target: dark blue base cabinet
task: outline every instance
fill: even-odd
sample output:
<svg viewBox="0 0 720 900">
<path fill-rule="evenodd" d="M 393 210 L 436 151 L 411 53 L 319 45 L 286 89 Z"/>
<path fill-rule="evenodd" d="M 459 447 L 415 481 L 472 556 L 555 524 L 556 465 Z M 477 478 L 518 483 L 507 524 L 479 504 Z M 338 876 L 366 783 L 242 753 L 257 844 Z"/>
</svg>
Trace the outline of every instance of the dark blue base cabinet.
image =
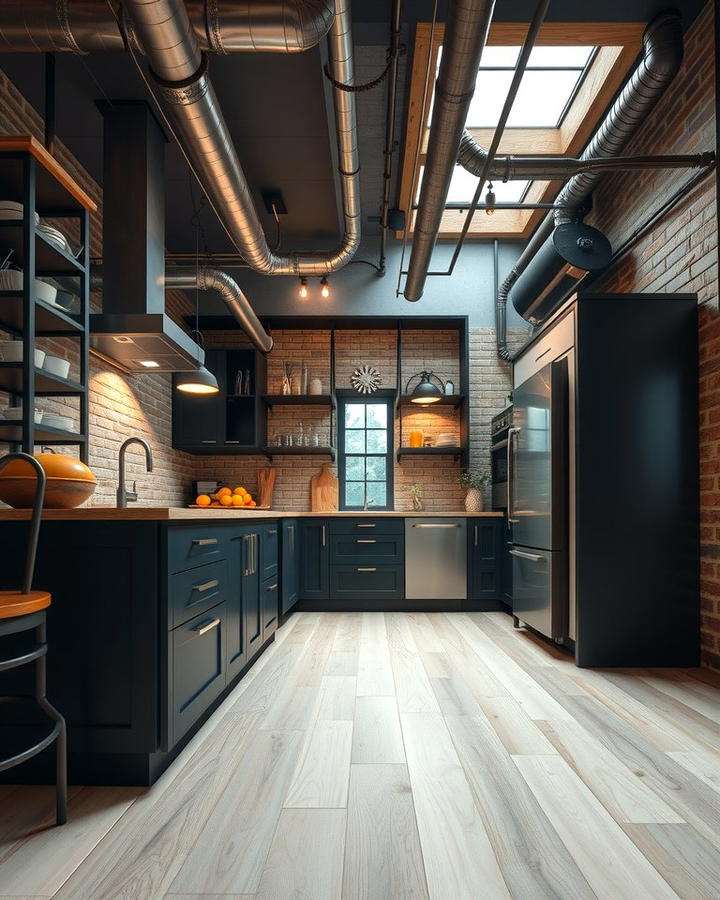
<svg viewBox="0 0 720 900">
<path fill-rule="evenodd" d="M 75 783 L 151 785 L 274 637 L 278 620 L 280 585 L 278 523 L 173 525 L 150 521 L 43 522 L 34 584 L 52 591 L 53 603 L 49 610 L 48 694 L 68 721 L 70 778 Z M 27 530 L 26 523 L 0 522 L 0 540 L 5 549 L 0 588 L 19 584 Z M 49 752 L 3 775 L 3 780 L 26 783 L 53 781 L 53 754 Z M 28 744 L 36 725 L 17 717 L 0 731 L 0 745 Z M 0 692 L 29 692 L 25 672 L 0 673 Z"/>
<path fill-rule="evenodd" d="M 298 610 L 424 610 L 428 611 L 503 610 L 502 559 L 503 518 L 482 517 L 467 519 L 467 597 L 462 600 L 451 598 L 441 602 L 434 600 L 408 600 L 405 596 L 404 517 L 308 518 L 300 521 L 300 550 L 294 584 L 298 585 Z"/>
</svg>

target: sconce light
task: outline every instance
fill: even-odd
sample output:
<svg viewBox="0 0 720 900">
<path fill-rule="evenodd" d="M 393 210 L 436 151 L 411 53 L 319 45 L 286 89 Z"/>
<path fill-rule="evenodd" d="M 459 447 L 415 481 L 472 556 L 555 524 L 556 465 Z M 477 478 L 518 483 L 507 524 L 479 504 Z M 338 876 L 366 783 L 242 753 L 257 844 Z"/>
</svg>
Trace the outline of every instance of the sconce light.
<svg viewBox="0 0 720 900">
<path fill-rule="evenodd" d="M 488 185 L 488 189 L 485 197 L 486 213 L 488 216 L 492 216 L 495 210 L 494 209 L 496 202 L 496 196 L 494 192 L 492 181 Z"/>
<path fill-rule="evenodd" d="M 322 277 L 321 282 L 321 293 L 322 297 L 326 299 L 329 298 L 330 294 L 329 286 L 327 277 Z"/>
<path fill-rule="evenodd" d="M 196 394 L 211 394 L 218 393 L 219 389 L 218 383 L 216 378 L 204 365 L 200 368 L 193 371 L 180 373 L 176 376 L 175 385 L 177 390 L 187 393 Z"/>
<path fill-rule="evenodd" d="M 410 401 L 414 404 L 421 405 L 429 405 L 437 402 L 444 396 L 444 387 L 442 381 L 430 371 L 424 370 L 411 376 L 406 385 L 405 393 L 408 394 L 411 382 L 416 378 L 420 379 L 411 392 Z"/>
</svg>

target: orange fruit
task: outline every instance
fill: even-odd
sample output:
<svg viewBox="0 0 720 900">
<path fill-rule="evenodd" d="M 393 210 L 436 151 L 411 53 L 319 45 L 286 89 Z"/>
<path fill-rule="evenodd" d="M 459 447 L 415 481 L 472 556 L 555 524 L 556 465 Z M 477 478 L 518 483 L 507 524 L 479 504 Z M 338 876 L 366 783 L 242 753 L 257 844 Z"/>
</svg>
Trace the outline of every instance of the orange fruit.
<svg viewBox="0 0 720 900">
<path fill-rule="evenodd" d="M 220 497 L 220 502 L 223 507 L 228 507 L 233 505 L 232 495 L 227 494 Z"/>
<path fill-rule="evenodd" d="M 249 497 L 248 497 L 244 499 L 243 505 L 246 506 L 250 506 L 254 501 Z"/>
<path fill-rule="evenodd" d="M 245 493 L 245 488 L 241 486 L 235 487 L 233 493 L 236 495 L 241 495 Z"/>
<path fill-rule="evenodd" d="M 232 500 L 232 505 L 235 507 L 242 507 L 244 503 L 243 498 L 239 495 L 233 495 Z"/>
<path fill-rule="evenodd" d="M 251 499 L 247 505 L 252 508 L 256 507 L 256 501 Z"/>
<path fill-rule="evenodd" d="M 196 505 L 202 507 L 206 507 L 210 506 L 211 502 L 212 502 L 210 496 L 206 494 L 201 494 L 196 499 Z"/>
<path fill-rule="evenodd" d="M 224 487 L 217 491 L 215 495 L 215 499 L 220 499 L 225 496 L 231 496 L 232 492 L 229 487 Z"/>
</svg>

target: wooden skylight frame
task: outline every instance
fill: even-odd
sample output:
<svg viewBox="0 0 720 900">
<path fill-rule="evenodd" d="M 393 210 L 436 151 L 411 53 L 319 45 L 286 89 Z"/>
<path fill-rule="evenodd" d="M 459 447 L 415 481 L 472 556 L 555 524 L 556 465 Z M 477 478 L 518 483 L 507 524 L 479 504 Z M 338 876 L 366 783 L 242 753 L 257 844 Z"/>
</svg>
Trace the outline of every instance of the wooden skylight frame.
<svg viewBox="0 0 720 900">
<path fill-rule="evenodd" d="M 506 128 L 497 154 L 567 155 L 571 157 L 580 153 L 641 50 L 645 23 L 547 23 L 542 26 L 536 44 L 540 46 L 594 46 L 598 49 L 559 127 L 553 128 Z M 422 100 L 428 63 L 434 73 L 444 37 L 444 23 L 437 24 L 433 35 L 431 23 L 418 23 L 415 36 L 400 193 L 400 208 L 404 210 L 407 223 L 413 222 L 412 202 L 417 190 L 417 178 L 425 161 L 425 147 L 428 132 L 427 122 L 432 100 L 432 75 L 424 110 Z M 545 214 L 545 210 L 496 210 L 492 217 L 476 211 L 467 237 L 476 239 L 509 238 L 527 239 Z M 522 46 L 528 25 L 520 23 L 495 23 L 490 28 L 488 45 Z M 524 199 L 525 202 L 551 202 L 558 192 L 561 182 L 533 181 Z M 458 238 L 467 210 L 445 210 L 439 237 L 449 239 Z M 488 147 L 494 129 L 476 129 L 469 130 L 480 146 Z M 415 181 L 412 177 L 415 156 L 421 140 L 423 144 L 420 151 Z M 396 238 L 403 239 L 403 232 L 396 232 Z"/>
</svg>

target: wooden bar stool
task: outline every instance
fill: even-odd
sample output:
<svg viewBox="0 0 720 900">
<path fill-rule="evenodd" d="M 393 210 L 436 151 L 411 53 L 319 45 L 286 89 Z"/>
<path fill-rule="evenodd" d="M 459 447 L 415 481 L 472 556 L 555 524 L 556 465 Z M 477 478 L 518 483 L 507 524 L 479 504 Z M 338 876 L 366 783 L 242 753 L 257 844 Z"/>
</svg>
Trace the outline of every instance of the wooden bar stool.
<svg viewBox="0 0 720 900">
<path fill-rule="evenodd" d="M 37 755 L 55 742 L 56 758 L 56 824 L 65 824 L 67 817 L 67 741 L 65 719 L 46 698 L 46 609 L 51 605 L 51 594 L 45 591 L 31 590 L 46 481 L 44 470 L 34 457 L 22 452 L 0 457 L 0 470 L 11 460 L 22 459 L 31 464 L 37 473 L 37 486 L 32 514 L 23 585 L 20 591 L 0 590 L 0 643 L 3 637 L 34 629 L 36 643 L 32 650 L 9 659 L 0 658 L 0 673 L 30 663 L 35 663 L 35 696 L 13 695 L 0 695 L 0 702 L 17 703 L 33 700 L 54 724 L 50 733 L 32 746 L 10 757 L 0 758 L 0 772 L 14 767 Z"/>
</svg>

